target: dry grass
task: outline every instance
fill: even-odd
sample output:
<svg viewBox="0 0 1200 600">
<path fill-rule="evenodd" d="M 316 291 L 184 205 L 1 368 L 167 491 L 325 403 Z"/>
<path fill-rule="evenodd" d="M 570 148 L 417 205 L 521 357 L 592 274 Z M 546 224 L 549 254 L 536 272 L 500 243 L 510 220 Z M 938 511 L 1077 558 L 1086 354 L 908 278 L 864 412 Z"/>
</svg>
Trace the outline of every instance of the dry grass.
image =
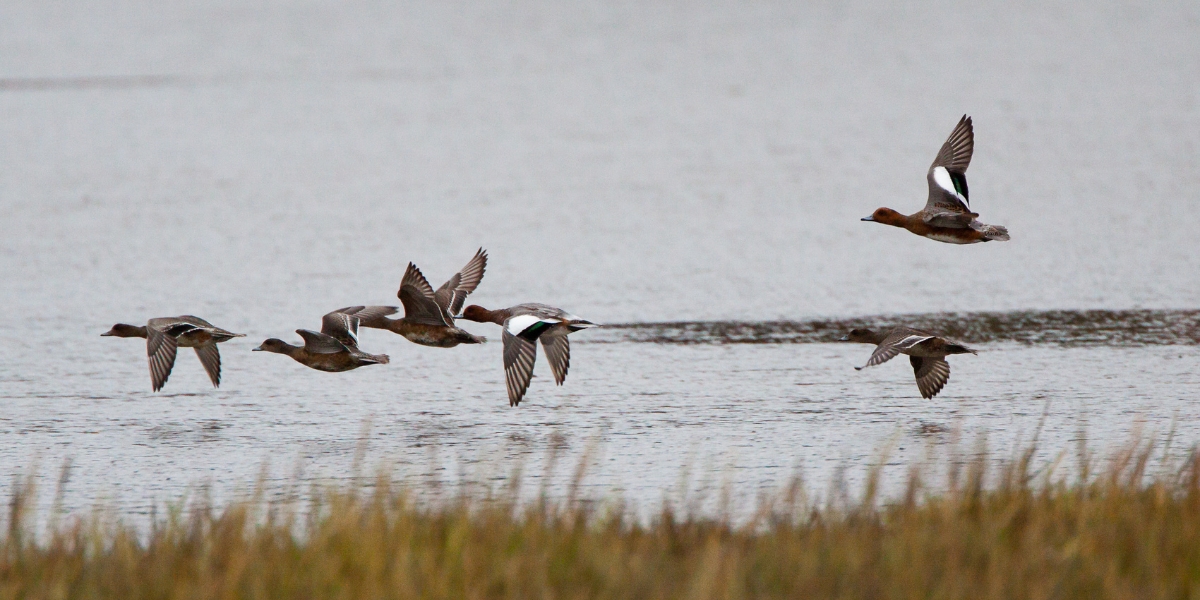
<svg viewBox="0 0 1200 600">
<path fill-rule="evenodd" d="M 879 474 L 872 474 L 862 498 L 839 506 L 812 504 L 798 484 L 762 500 L 755 517 L 745 522 L 682 516 L 666 506 L 648 523 L 633 522 L 619 507 L 596 508 L 581 501 L 517 503 L 510 494 L 477 495 L 444 502 L 419 502 L 383 477 L 369 489 L 327 490 L 301 512 L 260 500 L 237 502 L 218 510 L 175 511 L 144 532 L 95 515 L 52 525 L 49 532 L 34 539 L 28 512 L 31 490 L 18 482 L 0 550 L 0 598 L 685 598 L 1186 598 L 1200 593 L 1200 465 L 1195 454 L 1147 475 L 1152 450 L 1144 445 L 1113 457 L 1102 470 L 1063 481 L 1030 471 L 1031 450 L 997 469 L 981 458 L 948 467 L 948 479 L 933 494 L 913 474 L 906 493 L 887 503 L 874 497 Z"/>
</svg>

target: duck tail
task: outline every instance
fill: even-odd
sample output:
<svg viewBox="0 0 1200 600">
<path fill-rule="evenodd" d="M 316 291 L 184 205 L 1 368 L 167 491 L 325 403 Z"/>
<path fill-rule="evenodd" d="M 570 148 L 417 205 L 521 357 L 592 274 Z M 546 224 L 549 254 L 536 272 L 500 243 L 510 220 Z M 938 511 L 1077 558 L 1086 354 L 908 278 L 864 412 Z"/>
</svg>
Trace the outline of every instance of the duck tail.
<svg viewBox="0 0 1200 600">
<path fill-rule="evenodd" d="M 481 344 L 487 341 L 486 337 L 474 335 L 464 330 L 459 330 L 457 338 L 457 343 L 468 344 Z"/>
<path fill-rule="evenodd" d="M 997 225 L 986 225 L 983 231 L 985 241 L 1009 241 L 1010 237 L 1006 227 Z"/>
<path fill-rule="evenodd" d="M 378 355 L 371 355 L 371 358 L 378 364 L 389 364 L 390 360 L 389 356 L 385 354 Z"/>
</svg>

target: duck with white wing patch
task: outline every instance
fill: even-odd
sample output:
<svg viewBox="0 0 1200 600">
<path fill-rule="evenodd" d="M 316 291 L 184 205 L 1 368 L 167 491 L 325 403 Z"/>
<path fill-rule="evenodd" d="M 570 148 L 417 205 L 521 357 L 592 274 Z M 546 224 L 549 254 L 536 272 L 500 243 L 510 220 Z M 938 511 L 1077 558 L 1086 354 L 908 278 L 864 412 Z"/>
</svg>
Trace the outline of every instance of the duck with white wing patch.
<svg viewBox="0 0 1200 600">
<path fill-rule="evenodd" d="M 925 208 L 911 215 L 904 215 L 890 208 L 879 208 L 871 215 L 860 220 L 904 228 L 914 234 L 944 243 L 965 244 L 993 241 L 1009 241 L 1007 227 L 982 223 L 977 220 L 978 214 L 971 211 L 969 203 L 969 192 L 965 175 L 973 154 L 974 141 L 972 119 L 965 114 L 942 147 L 927 173 L 929 194 Z"/>
<path fill-rule="evenodd" d="M 511 406 L 518 406 L 531 381 L 536 355 L 536 343 L 540 340 L 557 384 L 563 385 L 569 368 L 570 350 L 568 337 L 570 333 L 598 325 L 554 307 L 536 303 L 526 303 L 503 309 L 489 310 L 477 305 L 467 306 L 461 318 L 477 322 L 494 323 L 502 326 L 503 352 L 507 391 Z"/>
</svg>

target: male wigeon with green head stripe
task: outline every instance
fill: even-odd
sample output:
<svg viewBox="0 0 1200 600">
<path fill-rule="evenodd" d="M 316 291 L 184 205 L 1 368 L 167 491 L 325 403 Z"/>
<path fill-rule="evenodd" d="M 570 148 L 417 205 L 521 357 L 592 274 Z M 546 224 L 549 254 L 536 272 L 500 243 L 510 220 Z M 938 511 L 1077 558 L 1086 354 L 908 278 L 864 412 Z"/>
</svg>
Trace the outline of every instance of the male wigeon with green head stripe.
<svg viewBox="0 0 1200 600">
<path fill-rule="evenodd" d="M 1010 239 L 1007 229 L 1003 226 L 983 224 L 976 219 L 979 215 L 970 210 L 968 189 L 965 173 L 973 154 L 973 129 L 971 117 L 964 115 L 942 147 L 927 174 L 929 194 L 925 209 L 911 215 L 904 215 L 890 208 L 880 208 L 862 221 L 876 222 L 903 228 L 917 235 L 945 243 L 964 244 L 992 241 L 1006 241 Z"/>
</svg>

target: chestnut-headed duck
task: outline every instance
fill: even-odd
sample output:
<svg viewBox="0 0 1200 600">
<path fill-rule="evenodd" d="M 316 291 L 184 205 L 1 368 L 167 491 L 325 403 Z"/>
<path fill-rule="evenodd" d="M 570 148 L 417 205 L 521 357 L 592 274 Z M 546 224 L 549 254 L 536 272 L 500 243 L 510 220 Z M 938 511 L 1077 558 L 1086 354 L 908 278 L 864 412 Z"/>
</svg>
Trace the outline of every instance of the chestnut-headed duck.
<svg viewBox="0 0 1200 600">
<path fill-rule="evenodd" d="M 360 318 L 355 314 L 369 307 L 356 306 L 340 309 L 323 315 L 321 333 L 303 329 L 295 330 L 304 340 L 304 346 L 295 346 L 276 338 L 266 339 L 255 351 L 265 351 L 288 355 L 296 361 L 313 369 L 328 372 L 340 372 L 352 370 L 362 366 L 389 363 L 389 357 L 385 355 L 371 355 L 360 350 L 358 346 L 357 333 Z"/>
<path fill-rule="evenodd" d="M 971 117 L 964 115 L 943 145 L 927 174 L 929 194 L 926 206 L 922 211 L 907 216 L 889 208 L 878 208 L 871 216 L 861 219 L 904 228 L 913 233 L 936 241 L 957 244 L 967 244 L 991 241 L 1006 241 L 1010 239 L 1007 229 L 1003 226 L 983 224 L 976 219 L 979 215 L 970 210 L 968 189 L 965 173 L 973 153 L 973 129 Z"/>
<path fill-rule="evenodd" d="M 915 374 L 917 384 L 923 398 L 930 399 L 937 395 L 948 381 L 950 373 L 950 366 L 945 360 L 946 356 L 953 354 L 978 353 L 962 344 L 940 337 L 932 333 L 903 326 L 899 326 L 887 331 L 878 333 L 868 329 L 855 329 L 839 340 L 842 341 L 876 344 L 877 347 L 864 367 L 854 367 L 858 370 L 881 364 L 900 354 L 908 355 Z"/>
<path fill-rule="evenodd" d="M 153 391 L 157 392 L 163 388 L 169 377 L 175 361 L 178 347 L 189 347 L 194 349 L 214 387 L 219 387 L 221 375 L 221 361 L 217 344 L 238 337 L 246 336 L 216 327 L 205 320 L 191 315 L 184 315 L 179 317 L 151 318 L 144 327 L 119 323 L 101 335 L 128 338 L 143 338 L 147 340 L 147 351 Z"/>
<path fill-rule="evenodd" d="M 372 314 L 361 318 L 361 326 L 390 330 L 417 344 L 438 347 L 454 347 L 461 343 L 474 344 L 486 342 L 485 338 L 474 335 L 455 326 L 454 318 L 462 308 L 466 297 L 476 289 L 483 277 L 487 262 L 487 252 L 481 248 L 461 271 L 453 276 L 435 291 L 415 264 L 409 263 L 401 282 L 397 295 L 404 307 L 405 317 L 398 319 L 389 319 L 384 315 L 396 312 L 394 307 L 366 307 Z M 392 308 L 391 312 L 382 313 L 381 309 Z"/>
<path fill-rule="evenodd" d="M 460 318 L 477 322 L 494 323 L 502 326 L 503 354 L 507 391 L 511 406 L 518 406 L 530 383 L 536 356 L 536 342 L 540 339 L 557 385 L 563 385 L 569 368 L 570 354 L 568 334 L 598 325 L 554 307 L 536 303 L 526 303 L 503 309 L 489 310 L 477 305 L 468 306 Z"/>
</svg>

